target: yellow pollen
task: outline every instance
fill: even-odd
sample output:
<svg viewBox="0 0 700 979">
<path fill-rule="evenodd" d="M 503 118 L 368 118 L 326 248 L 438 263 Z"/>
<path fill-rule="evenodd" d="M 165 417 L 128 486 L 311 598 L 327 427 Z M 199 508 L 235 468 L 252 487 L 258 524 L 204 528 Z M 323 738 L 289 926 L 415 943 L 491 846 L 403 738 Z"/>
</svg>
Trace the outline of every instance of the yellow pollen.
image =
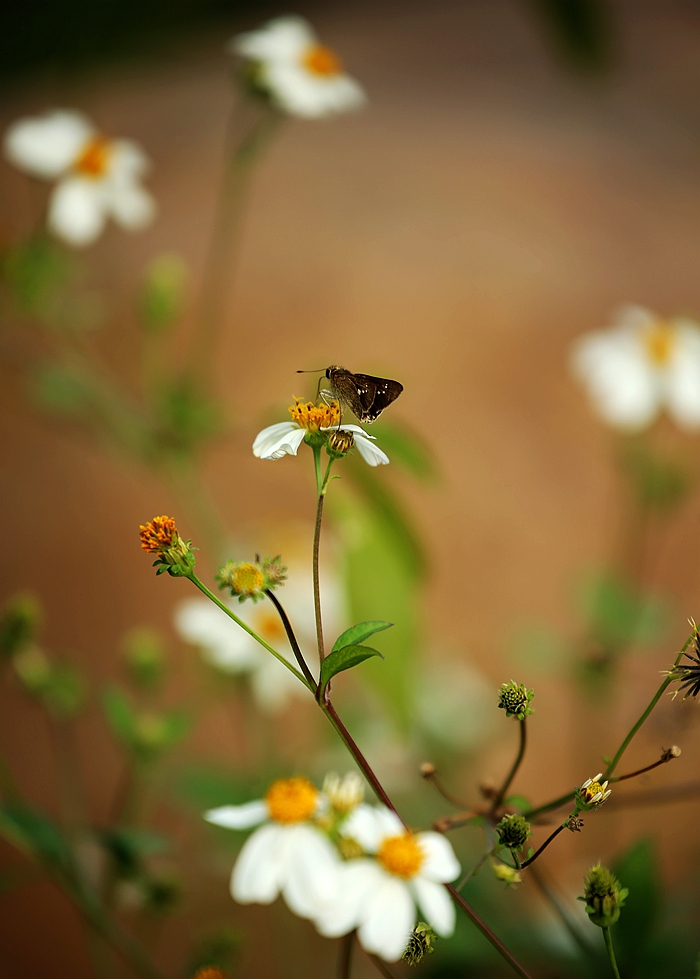
<svg viewBox="0 0 700 979">
<path fill-rule="evenodd" d="M 263 574 L 261 570 L 257 565 L 245 562 L 240 564 L 232 571 L 231 578 L 231 587 L 236 594 L 247 595 L 253 594 L 263 589 L 265 582 Z"/>
<path fill-rule="evenodd" d="M 95 179 L 103 176 L 107 170 L 112 151 L 110 141 L 104 137 L 98 136 L 86 144 L 76 162 L 75 167 L 81 175 Z"/>
<path fill-rule="evenodd" d="M 276 614 L 264 612 L 257 615 L 255 624 L 258 632 L 268 643 L 272 643 L 277 640 L 284 638 L 285 634 L 284 628 L 279 618 Z"/>
<path fill-rule="evenodd" d="M 316 432 L 322 428 L 328 428 L 339 424 L 341 416 L 339 402 L 334 400 L 328 405 L 324 403 L 316 405 L 312 402 L 305 402 L 301 399 L 295 397 L 295 404 L 288 409 L 293 421 L 303 428 L 311 432 Z"/>
<path fill-rule="evenodd" d="M 303 777 L 295 777 L 287 779 L 280 779 L 273 783 L 268 790 L 265 797 L 271 819 L 278 823 L 289 824 L 308 820 L 313 814 L 317 806 L 319 793 L 315 786 Z"/>
<path fill-rule="evenodd" d="M 302 62 L 307 69 L 313 74 L 326 77 L 329 77 L 341 74 L 343 70 L 342 62 L 333 50 L 323 45 L 313 45 L 306 49 L 302 58 Z"/>
<path fill-rule="evenodd" d="M 386 838 L 377 854 L 377 858 L 389 872 L 404 878 L 411 878 L 418 872 L 424 860 L 424 854 L 414 835 L 410 833 L 406 833 L 400 836 Z"/>
<path fill-rule="evenodd" d="M 644 338 L 646 349 L 649 357 L 657 366 L 665 366 L 670 360 L 675 342 L 675 330 L 672 324 L 661 320 L 647 328 Z"/>
<path fill-rule="evenodd" d="M 605 791 L 600 783 L 594 780 L 584 791 L 584 793 L 588 802 L 589 802 L 599 793 L 604 794 L 604 790 Z"/>
</svg>

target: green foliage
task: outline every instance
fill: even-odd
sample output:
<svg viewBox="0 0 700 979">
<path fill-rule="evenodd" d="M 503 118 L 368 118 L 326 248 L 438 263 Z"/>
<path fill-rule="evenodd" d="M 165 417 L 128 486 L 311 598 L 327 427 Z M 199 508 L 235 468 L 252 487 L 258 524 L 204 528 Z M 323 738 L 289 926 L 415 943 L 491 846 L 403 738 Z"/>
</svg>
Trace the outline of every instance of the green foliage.
<svg viewBox="0 0 700 979">
<path fill-rule="evenodd" d="M 165 671 L 165 651 L 163 637 L 157 631 L 147 627 L 136 627 L 127 633 L 123 641 L 123 650 L 130 677 L 137 687 L 145 689 L 155 689 L 161 685 Z"/>
<path fill-rule="evenodd" d="M 66 871 L 72 864 L 69 845 L 58 826 L 40 811 L 21 803 L 8 803 L 0 806 L 0 834 L 7 840 L 22 851 L 37 858 L 50 867 Z"/>
<path fill-rule="evenodd" d="M 664 604 L 655 596 L 640 596 L 623 579 L 608 571 L 591 576 L 584 584 L 579 595 L 581 610 L 593 640 L 600 643 L 607 652 L 615 653 L 620 648 L 639 643 L 650 644 L 662 638 L 667 627 L 668 615 Z"/>
<path fill-rule="evenodd" d="M 30 594 L 19 594 L 12 597 L 5 605 L 0 615 L 0 654 L 11 657 L 29 645 L 35 640 L 41 621 L 41 608 L 36 598 Z"/>
<path fill-rule="evenodd" d="M 347 646 L 362 643 L 368 638 L 377 633 L 392 627 L 393 623 L 383 621 L 383 620 L 370 621 L 360 622 L 344 631 L 335 641 L 332 648 L 332 652 L 338 651 Z"/>
<path fill-rule="evenodd" d="M 112 860 L 116 875 L 121 878 L 131 878 L 141 873 L 143 869 L 143 862 L 147 857 L 167 852 L 169 848 L 169 842 L 165 837 L 147 830 L 117 827 L 104 830 L 99 834 L 100 842 Z"/>
<path fill-rule="evenodd" d="M 38 236 L 9 250 L 5 255 L 2 265 L 2 275 L 12 294 L 15 304 L 21 312 L 34 316 L 44 322 L 50 315 L 56 291 L 70 280 L 74 273 L 74 263 L 68 252 L 46 236 Z"/>
<path fill-rule="evenodd" d="M 665 456 L 653 448 L 644 439 L 638 438 L 624 444 L 620 459 L 621 465 L 630 480 L 633 492 L 637 502 L 643 507 L 656 510 L 662 513 L 669 513 L 676 509 L 692 488 L 693 480 L 692 475 L 683 459 L 678 459 Z"/>
<path fill-rule="evenodd" d="M 119 687 L 113 686 L 104 691 L 102 701 L 106 717 L 114 735 L 130 752 L 135 761 L 147 763 L 153 760 L 184 737 L 190 726 L 189 717 L 182 711 L 171 711 L 162 713 L 137 711 L 126 693 Z"/>
<path fill-rule="evenodd" d="M 182 315 L 188 276 L 187 266 L 179 256 L 172 254 L 163 254 L 152 261 L 146 270 L 144 281 L 141 287 L 138 304 L 139 315 L 144 328 L 147 332 L 160 333 L 172 326 Z"/>
<path fill-rule="evenodd" d="M 52 668 L 48 681 L 43 690 L 43 700 L 50 713 L 61 719 L 68 719 L 76 715 L 84 705 L 86 696 L 85 684 L 82 676 L 76 668 L 68 664 L 54 664 Z"/>
<path fill-rule="evenodd" d="M 372 427 L 372 434 L 377 436 L 378 443 L 390 458 L 392 464 L 402 468 L 408 473 L 419 480 L 427 482 L 436 481 L 438 474 L 438 465 L 432 449 L 418 433 L 413 430 L 404 422 L 387 421 L 384 417 Z"/>
<path fill-rule="evenodd" d="M 368 659 L 376 656 L 383 658 L 382 654 L 377 650 L 363 645 L 350 644 L 332 652 L 324 659 L 321 667 L 320 678 L 321 692 L 325 691 L 326 686 L 332 677 L 341 672 L 353 668 Z"/>
<path fill-rule="evenodd" d="M 643 960 L 660 925 L 663 906 L 663 893 L 654 845 L 650 839 L 640 839 L 614 863 L 613 868 L 615 874 L 629 889 L 625 910 L 615 928 L 615 945 L 621 966 L 636 972 L 637 965 Z"/>
<path fill-rule="evenodd" d="M 152 408 L 154 418 L 152 451 L 154 460 L 165 458 L 189 458 L 203 443 L 222 431 L 223 427 L 218 404 L 208 399 L 190 378 L 184 376 L 169 379 L 155 390 Z"/>
</svg>

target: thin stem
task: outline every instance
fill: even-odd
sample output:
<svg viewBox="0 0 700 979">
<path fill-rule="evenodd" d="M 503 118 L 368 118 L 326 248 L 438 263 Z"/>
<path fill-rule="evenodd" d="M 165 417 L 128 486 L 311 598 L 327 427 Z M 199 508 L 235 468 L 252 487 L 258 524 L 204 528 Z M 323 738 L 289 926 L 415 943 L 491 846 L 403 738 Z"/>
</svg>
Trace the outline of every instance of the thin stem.
<svg viewBox="0 0 700 979">
<path fill-rule="evenodd" d="M 615 979 L 620 979 L 620 976 L 616 961 L 609 927 L 603 927 L 603 932 L 606 949 L 608 954 Z"/>
<path fill-rule="evenodd" d="M 612 776 L 609 780 L 611 783 L 618 782 L 636 777 L 646 773 L 662 765 L 666 764 L 674 758 L 679 756 L 680 750 L 677 755 L 669 752 L 665 752 L 660 759 L 653 763 L 635 771 L 619 776 Z"/>
<path fill-rule="evenodd" d="M 309 689 L 315 692 L 315 683 L 311 685 L 308 681 L 291 663 L 264 640 L 251 628 L 234 614 L 231 609 L 203 584 L 193 572 L 188 577 L 196 587 L 212 601 L 240 627 L 269 652 L 304 684 Z"/>
<path fill-rule="evenodd" d="M 468 804 L 450 793 L 443 784 L 436 770 L 433 768 L 426 772 L 421 772 L 423 778 L 432 784 L 438 793 L 447 801 L 452 805 L 459 809 L 464 810 L 468 809 Z"/>
<path fill-rule="evenodd" d="M 313 548 L 313 579 L 315 619 L 319 660 L 319 668 L 325 658 L 320 591 L 319 556 L 324 501 L 333 460 L 329 459 L 325 474 L 318 490 L 317 506 Z M 320 447 L 314 447 L 314 456 L 317 484 L 319 486 L 320 464 Z M 329 692 L 330 683 L 326 688 L 326 697 Z"/>
<path fill-rule="evenodd" d="M 398 815 L 396 808 L 384 789 L 365 757 L 340 718 L 331 702 L 327 702 L 320 705 L 339 735 L 354 758 L 379 799 L 388 808 Z"/>
<path fill-rule="evenodd" d="M 559 834 L 563 829 L 567 827 L 568 820 L 557 827 L 554 831 L 531 857 L 523 863 L 521 869 L 524 869 L 530 866 Z"/>
<path fill-rule="evenodd" d="M 573 800 L 576 794 L 576 790 L 574 790 L 552 801 L 534 809 L 527 810 L 522 814 L 527 820 L 531 821 L 538 816 L 562 807 Z"/>
<path fill-rule="evenodd" d="M 471 811 L 467 811 L 450 816 L 445 816 L 440 818 L 433 823 L 433 828 L 436 832 L 445 833 L 465 825 L 480 814 Z"/>
<path fill-rule="evenodd" d="M 490 809 L 490 814 L 493 815 L 499 808 L 515 776 L 522 761 L 526 748 L 527 737 L 526 718 L 520 719 L 520 736 L 518 753 L 511 769 L 496 796 L 495 796 Z"/>
<path fill-rule="evenodd" d="M 472 877 L 478 872 L 481 867 L 492 854 L 493 852 L 493 848 L 483 854 L 480 858 L 464 876 L 455 886 L 456 891 L 460 891 Z"/>
<path fill-rule="evenodd" d="M 355 936 L 355 932 L 351 931 L 340 940 L 338 967 L 337 974 L 339 979 L 350 979 L 353 947 Z"/>
<path fill-rule="evenodd" d="M 444 884 L 446 888 L 451 895 L 453 899 L 500 954 L 523 979 L 532 979 L 529 973 L 520 964 L 480 917 L 452 885 Z"/>
<path fill-rule="evenodd" d="M 302 672 L 306 678 L 308 685 L 316 688 L 316 682 L 305 660 L 302 652 L 297 640 L 290 621 L 285 611 L 273 592 L 268 590 L 265 593 L 277 610 L 281 619 L 291 646 Z"/>
</svg>

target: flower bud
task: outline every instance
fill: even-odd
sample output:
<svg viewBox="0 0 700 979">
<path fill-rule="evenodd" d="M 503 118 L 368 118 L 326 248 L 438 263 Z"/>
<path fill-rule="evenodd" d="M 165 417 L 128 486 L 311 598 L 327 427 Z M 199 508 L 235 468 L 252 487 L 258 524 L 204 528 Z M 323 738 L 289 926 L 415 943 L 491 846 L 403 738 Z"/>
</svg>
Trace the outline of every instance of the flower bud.
<svg viewBox="0 0 700 979">
<path fill-rule="evenodd" d="M 266 558 L 262 563 L 258 556 L 254 562 L 236 562 L 229 560 L 224 566 L 220 568 L 216 576 L 221 590 L 229 589 L 232 596 L 242 602 L 249 598 L 255 602 L 264 598 L 265 593 L 284 583 L 286 579 L 286 567 L 281 565 L 281 557 L 277 556 L 273 559 Z"/>
<path fill-rule="evenodd" d="M 499 880 L 503 881 L 507 887 L 515 886 L 521 883 L 522 879 L 520 873 L 515 869 L 499 861 L 491 861 L 491 865 L 495 876 Z"/>
<path fill-rule="evenodd" d="M 353 446 L 355 441 L 353 432 L 338 429 L 329 433 L 327 438 L 326 447 L 327 453 L 331 459 L 338 459 L 346 456 Z"/>
<path fill-rule="evenodd" d="M 598 780 L 602 777 L 602 773 L 599 773 L 592 778 L 587 779 L 581 786 L 576 788 L 575 798 L 576 806 L 578 811 L 587 811 L 599 808 L 607 799 L 611 793 L 611 789 L 607 789 L 608 781 L 601 782 Z"/>
<path fill-rule="evenodd" d="M 165 571 L 174 576 L 187 576 L 194 570 L 195 560 L 190 541 L 184 541 L 180 536 L 173 518 L 164 515 L 155 517 L 144 525 L 140 525 L 141 548 L 148 553 L 153 553 L 159 555 L 153 566 L 158 567 L 157 576 Z"/>
<path fill-rule="evenodd" d="M 531 829 L 530 824 L 525 817 L 519 814 L 505 815 L 496 827 L 500 844 L 512 850 L 516 849 L 521 851 L 531 833 Z"/>
<path fill-rule="evenodd" d="M 618 880 L 607 868 L 598 863 L 589 870 L 584 879 L 584 895 L 578 899 L 585 902 L 586 906 L 585 910 L 593 924 L 603 928 L 609 927 L 617 921 L 626 898 L 629 892 L 627 888 L 621 888 Z"/>
<path fill-rule="evenodd" d="M 534 689 L 527 690 L 524 684 L 517 684 L 512 679 L 510 682 L 502 684 L 499 693 L 499 700 L 498 707 L 505 710 L 507 717 L 514 716 L 522 721 L 528 715 L 532 714 L 533 710 L 528 706 L 534 697 Z"/>
</svg>

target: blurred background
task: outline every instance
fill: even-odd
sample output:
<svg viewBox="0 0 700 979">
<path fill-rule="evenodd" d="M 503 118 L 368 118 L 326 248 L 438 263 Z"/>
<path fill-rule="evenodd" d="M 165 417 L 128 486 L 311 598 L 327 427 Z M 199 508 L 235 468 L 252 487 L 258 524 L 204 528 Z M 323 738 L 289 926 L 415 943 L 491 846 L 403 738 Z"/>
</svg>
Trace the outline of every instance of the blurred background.
<svg viewBox="0 0 700 979">
<path fill-rule="evenodd" d="M 6 668 L 1 680 L 0 747 L 13 778 L 30 804 L 52 821 L 71 811 L 65 783 L 81 781 L 83 818 L 100 839 L 77 841 L 97 876 L 111 860 L 116 912 L 173 977 L 212 959 L 240 977 L 331 974 L 336 948 L 281 907 L 235 906 L 226 884 L 239 839 L 200 824 L 206 807 L 256 798 L 274 776 L 351 768 L 311 704 L 297 698 L 272 716 L 257 708 L 244 681 L 213 671 L 172 625 L 189 583 L 154 577 L 135 532 L 156 513 L 175 514 L 183 535 L 202 547 L 197 565 L 208 582 L 222 558 L 293 552 L 308 564 L 314 512 L 311 459 L 256 460 L 249 447 L 262 426 L 284 418 L 293 395 L 312 395 L 316 384 L 294 373 L 331 364 L 400 379 L 406 391 L 373 430 L 393 462 L 376 474 L 352 460 L 330 508 L 325 567 L 337 583 L 339 630 L 363 617 L 396 620 L 396 636 L 380 646 L 387 656 L 336 686 L 339 709 L 412 823 L 425 827 L 450 808 L 417 774 L 420 761 L 435 761 L 455 794 L 475 801 L 482 780 L 502 778 L 516 752 L 517 731 L 496 708 L 498 686 L 512 677 L 536 689 L 529 748 L 514 789 L 539 804 L 596 773 L 645 706 L 697 615 L 698 443 L 662 422 L 652 438 L 682 474 L 683 491 L 628 530 L 635 480 L 619 461 L 632 445 L 599 422 L 568 368 L 572 340 L 606 324 L 620 302 L 635 301 L 666 315 L 700 315 L 697 269 L 700 252 L 700 10 L 680 2 L 386 2 L 297 5 L 369 94 L 363 112 L 318 122 L 289 120 L 268 148 L 251 182 L 240 239 L 221 295 L 223 328 L 210 387 L 217 411 L 174 396 L 161 404 L 161 457 L 154 464 L 73 377 L 50 366 L 62 332 L 79 333 L 79 347 L 136 399 L 148 330 L 154 261 L 166 255 L 176 273 L 177 311 L 164 317 L 171 363 L 182 363 L 197 311 L 234 103 L 228 38 L 286 10 L 252 1 L 100 3 L 46 1 L 8 7 L 0 27 L 0 126 L 56 107 L 79 108 L 105 133 L 136 139 L 153 162 L 147 182 L 160 210 L 151 228 L 130 236 L 112 225 L 90 250 L 26 262 L 16 251 L 41 219 L 44 190 L 5 162 L 0 163 L 0 243 L 4 252 L 0 492 L 3 520 L 2 599 L 31 592 L 44 610 L 37 642 L 73 677 L 49 708 L 29 682 Z M 585 931 L 588 925 L 576 901 L 584 872 L 598 857 L 617 865 L 637 904 L 619 926 L 624 976 L 693 976 L 698 949 L 698 705 L 666 698 L 626 756 L 625 771 L 648 764 L 673 742 L 684 750 L 680 760 L 620 789 L 579 835 L 559 840 L 541 871 Z M 9 979 L 97 976 L 93 950 L 72 903 L 6 841 L 0 844 L 0 972 Z M 534 881 L 510 891 L 484 871 L 463 893 L 539 976 L 604 974 L 605 965 L 586 959 Z M 183 720 L 161 757 L 139 757 L 104 694 L 130 685 L 144 711 Z M 509 974 L 479 935 L 462 922 L 457 935 L 420 968 L 439 976 Z M 140 687 L 124 657 L 144 645 L 164 650 L 165 680 Z M 467 827 L 450 836 L 465 868 L 482 853 L 480 830 Z M 129 814 L 122 808 L 124 785 L 138 785 Z M 117 814 L 132 836 L 109 836 Z M 131 975 L 109 960 L 102 975 Z M 674 805 L 666 789 L 691 786 Z M 358 955 L 357 975 L 375 974 Z M 41 303 L 56 287 L 59 306 Z"/>
</svg>

